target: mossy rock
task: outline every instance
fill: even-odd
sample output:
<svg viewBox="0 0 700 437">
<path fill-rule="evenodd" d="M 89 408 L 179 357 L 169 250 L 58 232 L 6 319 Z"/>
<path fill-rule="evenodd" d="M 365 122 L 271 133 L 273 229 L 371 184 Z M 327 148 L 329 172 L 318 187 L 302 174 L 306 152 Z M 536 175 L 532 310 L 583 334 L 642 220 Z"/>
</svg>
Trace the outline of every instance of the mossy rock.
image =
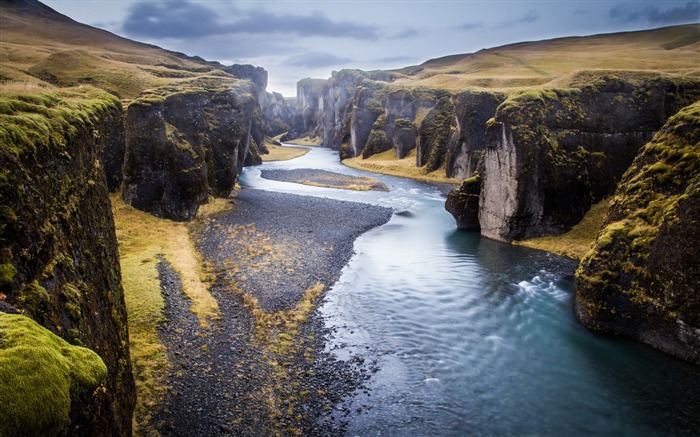
<svg viewBox="0 0 700 437">
<path fill-rule="evenodd" d="M 697 288 L 700 281 L 700 268 L 696 262 L 700 257 L 700 102 L 678 111 L 642 150 L 620 183 L 601 231 L 593 248 L 583 260 L 576 274 L 576 315 L 587 326 L 599 331 L 617 334 L 645 342 L 664 351 L 696 363 L 700 363 L 700 299 Z"/>
<path fill-rule="evenodd" d="M 94 352 L 86 348 L 71 345 L 27 317 L 0 313 L 0 380 L 0 404 L 4 413 L 0 424 L 0 436 L 44 436 L 71 435 L 71 409 L 80 408 L 85 398 L 99 398 L 108 371 L 101 358 Z"/>
</svg>

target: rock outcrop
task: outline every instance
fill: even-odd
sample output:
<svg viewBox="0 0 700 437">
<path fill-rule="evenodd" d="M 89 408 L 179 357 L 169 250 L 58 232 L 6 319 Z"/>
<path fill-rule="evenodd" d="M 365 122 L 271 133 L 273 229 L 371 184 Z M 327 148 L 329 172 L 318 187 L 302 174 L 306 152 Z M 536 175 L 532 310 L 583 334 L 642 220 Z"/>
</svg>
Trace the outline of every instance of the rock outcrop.
<svg viewBox="0 0 700 437">
<path fill-rule="evenodd" d="M 451 191 L 448 195 L 445 205 L 445 209 L 455 217 L 458 229 L 468 231 L 480 231 L 479 214 L 479 208 L 481 189 L 481 178 L 477 173 L 475 176 L 464 180 L 459 188 Z"/>
<path fill-rule="evenodd" d="M 700 82 L 692 80 L 660 78 L 646 79 L 637 83 L 611 75 L 599 77 L 580 88 L 528 90 L 513 93 L 497 110 L 493 119 L 487 124 L 480 219 L 482 235 L 498 240 L 507 241 L 563 232 L 579 221 L 591 205 L 613 192 L 617 183 L 638 152 L 671 115 L 700 96 Z"/>
<path fill-rule="evenodd" d="M 577 317 L 585 326 L 600 332 L 620 335 L 643 342 L 696 364 L 700 364 L 700 276 L 700 142 L 700 102 L 683 109 L 670 119 L 638 155 L 620 183 L 594 247 L 582 261 L 575 278 L 575 308 Z"/>
<path fill-rule="evenodd" d="M 194 217 L 200 205 L 206 201 L 209 195 L 224 197 L 229 195 L 243 166 L 261 163 L 257 150 L 263 147 L 263 129 L 255 90 L 249 81 L 224 81 L 183 89 L 163 89 L 157 94 L 149 95 L 136 100 L 129 105 L 125 118 L 126 150 L 124 165 L 123 197 L 127 203 L 157 216 L 177 220 L 188 220 Z"/>
<path fill-rule="evenodd" d="M 700 82 L 691 79 L 652 77 L 633 80 L 613 75 L 602 75 L 588 80 L 578 88 L 562 89 L 533 89 L 513 92 L 499 105 L 502 95 L 485 93 L 479 96 L 477 104 L 464 105 L 465 99 L 474 102 L 474 95 L 467 93 L 456 97 L 458 113 L 468 107 L 496 108 L 493 118 L 484 122 L 485 111 L 458 122 L 448 149 L 448 167 L 455 175 L 471 177 L 476 171 L 482 176 L 479 216 L 480 229 L 483 236 L 502 241 L 508 241 L 563 233 L 577 223 L 594 203 L 611 194 L 638 151 L 654 134 L 672 114 L 700 97 Z M 458 221 L 465 214 L 452 203 L 449 208 Z M 475 141 L 454 140 L 464 134 Z"/>
<path fill-rule="evenodd" d="M 0 245 L 0 311 L 22 313 L 72 344 L 86 347 L 97 353 L 107 367 L 103 391 L 92 393 L 62 393 L 70 398 L 70 424 L 54 424 L 69 435 L 130 435 L 135 396 L 128 342 L 128 330 L 115 232 L 103 161 L 105 145 L 121 138 L 122 105 L 113 95 L 88 87 L 68 90 L 26 91 L 4 96 L 0 99 Z M 17 390 L 12 393 L 16 402 L 23 402 L 22 396 L 31 394 Z M 27 343 L 15 350 L 31 350 L 33 344 Z M 24 424 L 16 432 L 27 432 L 31 424 Z M 3 375 L 15 369 L 1 369 Z M 51 408 L 51 400 L 47 400 L 45 408 Z M 72 353 L 61 359 L 71 360 Z"/>
</svg>

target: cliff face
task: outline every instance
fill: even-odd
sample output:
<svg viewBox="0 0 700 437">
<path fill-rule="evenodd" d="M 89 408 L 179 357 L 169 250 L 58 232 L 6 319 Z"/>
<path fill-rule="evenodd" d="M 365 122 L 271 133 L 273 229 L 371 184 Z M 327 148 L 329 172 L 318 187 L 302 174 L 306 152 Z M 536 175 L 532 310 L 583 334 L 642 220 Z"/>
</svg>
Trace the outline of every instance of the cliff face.
<svg viewBox="0 0 700 437">
<path fill-rule="evenodd" d="M 529 90 L 513 93 L 497 110 L 493 119 L 487 123 L 480 221 L 482 234 L 490 238 L 506 241 L 562 232 L 580 220 L 591 205 L 611 193 L 638 151 L 663 124 L 668 117 L 700 96 L 700 83 L 690 80 L 657 78 L 634 83 L 618 77 L 610 76 L 599 78 L 578 89 Z"/>
<path fill-rule="evenodd" d="M 266 92 L 261 105 L 262 115 L 264 126 L 263 125 L 264 134 L 271 137 L 277 136 L 291 130 L 290 124 L 294 117 L 294 107 L 279 93 L 274 92 L 272 93 Z"/>
<path fill-rule="evenodd" d="M 162 95 L 149 96 L 136 100 L 128 107 L 125 119 L 126 151 L 123 171 L 124 175 L 123 196 L 127 203 L 157 216 L 179 220 L 188 220 L 194 217 L 200 205 L 211 195 L 225 197 L 229 195 L 243 166 L 260 163 L 258 149 L 263 143 L 263 127 L 255 91 L 250 82 L 238 82 L 234 90 L 230 86 L 199 88 L 173 91 L 164 90 Z"/>
<path fill-rule="evenodd" d="M 121 138 L 121 106 L 118 100 L 105 92 L 84 88 L 27 94 L 17 93 L 0 97 L 0 117 L 3 127 L 0 131 L 0 296 L 0 311 L 23 313 L 74 345 L 84 346 L 96 352 L 107 367 L 104 396 L 71 392 L 70 423 L 62 432 L 74 435 L 130 435 L 135 396 L 128 344 L 128 332 L 115 233 L 102 158 L 105 145 Z M 16 432 L 25 431 L 33 424 L 23 423 Z"/>
<path fill-rule="evenodd" d="M 695 103 L 673 116 L 638 155 L 620 183 L 601 231 L 593 248 L 581 263 L 575 278 L 575 313 L 583 324 L 594 330 L 623 336 L 644 342 L 666 352 L 700 365 L 700 268 L 697 262 L 700 258 L 700 103 Z"/>
<path fill-rule="evenodd" d="M 327 84 L 326 80 L 306 78 L 297 82 L 297 92 L 296 109 L 291 124 L 292 130 L 288 137 L 295 138 L 306 136 L 317 136 L 320 130 L 319 123 L 323 116 L 324 106 L 324 97 Z"/>
</svg>

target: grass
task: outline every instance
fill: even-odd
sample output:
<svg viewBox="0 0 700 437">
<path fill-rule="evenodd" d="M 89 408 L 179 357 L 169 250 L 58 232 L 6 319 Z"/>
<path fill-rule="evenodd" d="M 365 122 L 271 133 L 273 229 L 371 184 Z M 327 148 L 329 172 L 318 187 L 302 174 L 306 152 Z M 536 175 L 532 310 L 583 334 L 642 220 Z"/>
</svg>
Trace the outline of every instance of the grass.
<svg viewBox="0 0 700 437">
<path fill-rule="evenodd" d="M 408 67 L 395 71 L 404 75 L 391 84 L 397 88 L 424 88 L 457 91 L 472 87 L 505 90 L 532 87 L 571 86 L 570 82 L 581 70 L 595 70 L 652 72 L 675 75 L 700 75 L 700 66 L 697 61 L 697 54 L 700 47 L 700 25 L 695 24 L 638 32 L 617 33 L 579 38 L 574 37 L 514 44 L 484 50 L 468 55 L 457 55 L 431 60 L 419 66 Z"/>
<path fill-rule="evenodd" d="M 128 316 L 131 355 L 137 391 L 137 403 L 134 420 L 136 430 L 143 435 L 154 434 L 149 424 L 153 408 L 168 391 L 163 379 L 169 367 L 164 347 L 160 342 L 157 330 L 158 324 L 163 321 L 164 300 L 161 294 L 161 287 L 156 266 L 162 256 L 180 275 L 185 295 L 192 301 L 191 309 L 197 316 L 201 327 L 207 327 L 210 321 L 220 316 L 217 302 L 210 294 L 206 275 L 203 269 L 203 261 L 192 242 L 187 224 L 158 218 L 129 206 L 117 195 L 112 195 L 111 199 L 119 245 L 121 270 Z M 204 213 L 214 213 L 228 207 L 224 202 L 215 202 L 206 207 Z"/>
<path fill-rule="evenodd" d="M 520 241 L 514 241 L 513 244 L 543 250 L 574 259 L 580 260 L 590 251 L 597 236 L 601 229 L 607 213 L 611 198 L 607 198 L 592 206 L 583 219 L 568 232 L 564 234 L 556 236 L 549 236 Z"/>
<path fill-rule="evenodd" d="M 307 137 L 299 138 L 291 140 L 290 140 L 289 144 L 295 145 L 310 146 L 321 146 L 322 144 L 322 138 L 318 137 L 314 137 L 308 136 Z"/>
<path fill-rule="evenodd" d="M 233 77 L 216 66 L 153 46 L 136 42 L 66 19 L 59 14 L 31 14 L 21 13 L 6 1 L 0 4 L 0 15 L 2 19 L 2 37 L 0 41 L 0 82 L 15 81 L 71 87 L 81 85 L 89 85 L 103 89 L 125 101 L 136 98 L 144 91 L 168 85 L 178 85 L 203 77 Z"/>
<path fill-rule="evenodd" d="M 458 184 L 462 181 L 446 177 L 444 168 L 440 168 L 432 172 L 426 172 L 424 167 L 416 167 L 416 153 L 415 149 L 410 152 L 409 155 L 402 159 L 398 159 L 394 149 L 389 150 L 365 159 L 358 157 L 343 160 L 342 163 L 350 167 L 376 173 L 408 178 L 422 181 Z"/>
<path fill-rule="evenodd" d="M 72 89 L 46 87 L 29 83 L 12 82 L 0 85 L 0 142 L 17 156 L 28 151 L 33 151 L 46 147 L 62 147 L 80 131 L 77 127 L 95 125 L 95 121 L 108 112 L 121 110 L 120 102 L 112 95 L 93 87 L 70 88 Z"/>
<path fill-rule="evenodd" d="M 294 159 L 303 156 L 309 152 L 308 148 L 304 147 L 280 146 L 275 140 L 265 137 L 265 145 L 269 152 L 268 154 L 261 155 L 261 157 L 264 162 L 277 161 L 284 161 Z"/>
</svg>

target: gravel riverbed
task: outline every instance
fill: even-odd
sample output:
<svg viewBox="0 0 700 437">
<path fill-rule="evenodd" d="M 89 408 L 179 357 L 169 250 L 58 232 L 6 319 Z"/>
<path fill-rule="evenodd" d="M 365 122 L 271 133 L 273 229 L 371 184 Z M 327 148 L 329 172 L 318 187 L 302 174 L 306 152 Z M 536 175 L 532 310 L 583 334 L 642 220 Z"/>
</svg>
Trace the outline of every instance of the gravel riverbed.
<svg viewBox="0 0 700 437">
<path fill-rule="evenodd" d="M 309 298 L 309 290 L 327 290 L 337 279 L 353 253 L 353 241 L 361 234 L 388 221 L 392 213 L 389 209 L 363 204 L 243 188 L 235 197 L 233 210 L 218 215 L 200 224 L 194 233 L 195 239 L 213 277 L 212 294 L 219 303 L 222 317 L 203 329 L 189 310 L 189 302 L 182 292 L 178 274 L 163 260 L 158 265 L 166 304 L 164 321 L 161 326 L 161 337 L 173 366 L 167 378 L 170 393 L 154 416 L 156 426 L 164 436 L 269 435 L 343 435 L 345 423 L 342 418 L 350 412 L 342 401 L 359 390 L 370 396 L 363 383 L 376 368 L 359 357 L 341 361 L 324 349 L 329 333 L 316 310 L 323 297 Z"/>
</svg>

